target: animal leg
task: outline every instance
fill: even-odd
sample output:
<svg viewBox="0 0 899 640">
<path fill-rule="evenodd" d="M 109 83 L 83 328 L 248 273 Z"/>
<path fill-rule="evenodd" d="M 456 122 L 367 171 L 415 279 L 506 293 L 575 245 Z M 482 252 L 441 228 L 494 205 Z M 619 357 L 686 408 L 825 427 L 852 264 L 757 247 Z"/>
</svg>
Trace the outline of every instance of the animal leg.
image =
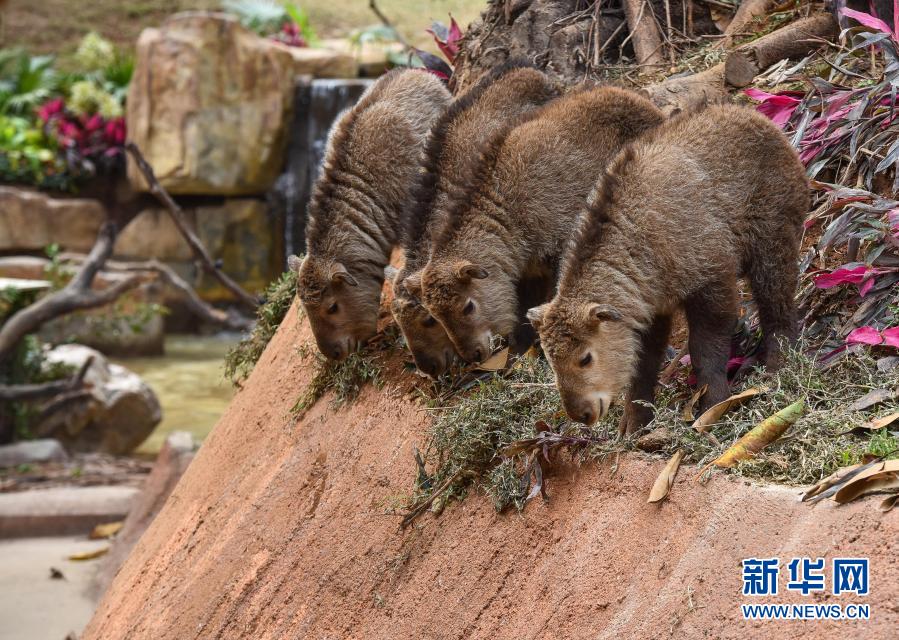
<svg viewBox="0 0 899 640">
<path fill-rule="evenodd" d="M 696 376 L 698 387 L 709 386 L 700 403 L 700 409 L 704 410 L 729 396 L 729 388 L 726 375 L 726 367 L 730 352 L 731 336 L 737 319 L 736 302 L 736 281 L 725 282 L 706 286 L 686 301 L 685 308 L 689 332 L 688 344 L 691 358 L 691 365 Z"/>
<path fill-rule="evenodd" d="M 761 345 L 760 360 L 770 371 L 779 368 L 782 359 L 781 342 L 793 342 L 797 335 L 797 324 L 795 298 L 799 274 L 796 256 L 791 252 L 769 251 L 758 251 L 749 269 L 749 278 L 754 298 L 756 302 L 763 336 Z"/>
<path fill-rule="evenodd" d="M 653 419 L 653 410 L 645 405 L 636 403 L 635 401 L 653 402 L 660 368 L 667 345 L 671 327 L 671 317 L 667 315 L 656 317 L 650 327 L 641 337 L 641 351 L 635 375 L 631 383 L 625 399 L 624 410 L 619 426 L 619 435 L 629 435 L 642 429 Z"/>
</svg>

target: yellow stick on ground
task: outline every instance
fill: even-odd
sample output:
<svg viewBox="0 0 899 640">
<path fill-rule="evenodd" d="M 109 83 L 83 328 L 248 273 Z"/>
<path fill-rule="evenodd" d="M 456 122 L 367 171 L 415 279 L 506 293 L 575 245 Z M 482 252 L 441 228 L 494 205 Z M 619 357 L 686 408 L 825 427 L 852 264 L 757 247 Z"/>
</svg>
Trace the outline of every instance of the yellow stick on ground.
<svg viewBox="0 0 899 640">
<path fill-rule="evenodd" d="M 793 403 L 764 420 L 743 436 L 714 461 L 708 465 L 706 469 L 712 465 L 722 468 L 728 468 L 734 466 L 738 461 L 750 458 L 756 454 L 769 444 L 777 439 L 803 415 L 805 408 L 805 401 L 801 400 Z"/>
</svg>

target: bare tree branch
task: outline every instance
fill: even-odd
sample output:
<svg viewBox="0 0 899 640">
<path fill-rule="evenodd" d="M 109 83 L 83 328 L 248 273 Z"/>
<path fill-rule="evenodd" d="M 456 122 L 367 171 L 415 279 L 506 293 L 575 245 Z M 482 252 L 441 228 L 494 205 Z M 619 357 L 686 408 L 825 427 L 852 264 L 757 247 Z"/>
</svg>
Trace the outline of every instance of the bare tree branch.
<svg viewBox="0 0 899 640">
<path fill-rule="evenodd" d="M 5 385 L 0 385 L 0 401 L 19 401 L 39 399 L 77 390 L 83 386 L 84 378 L 94 359 L 93 356 L 89 356 L 79 369 L 75 376 L 65 379 L 39 384 Z"/>
<path fill-rule="evenodd" d="M 159 279 L 162 283 L 174 291 L 182 300 L 189 311 L 202 320 L 215 324 L 223 326 L 228 329 L 239 331 L 249 330 L 254 324 L 254 320 L 234 311 L 227 311 L 221 310 L 204 301 L 192 286 L 180 276 L 169 266 L 155 259 L 145 261 L 125 261 L 109 260 L 104 267 L 105 271 L 142 274 Z M 64 253 L 59 256 L 62 260 L 79 263 L 87 259 L 83 254 L 69 253 Z"/>
<path fill-rule="evenodd" d="M 259 300 L 247 292 L 219 268 L 199 239 L 192 230 L 182 210 L 158 181 L 153 170 L 137 146 L 133 143 L 129 142 L 126 147 L 149 186 L 151 191 L 166 208 L 179 231 L 185 239 L 204 271 L 215 278 L 243 304 L 254 310 L 259 306 Z"/>
<path fill-rule="evenodd" d="M 91 284 L 95 276 L 112 253 L 118 231 L 116 223 L 106 222 L 101 228 L 94 246 L 79 270 L 68 284 L 60 290 L 45 297 L 12 315 L 0 328 L 0 361 L 5 360 L 22 338 L 35 331 L 47 321 L 74 311 L 101 307 L 115 300 L 127 291 L 139 285 L 143 279 L 135 276 L 98 291 L 91 290 Z"/>
<path fill-rule="evenodd" d="M 414 49 L 376 4 L 376 0 L 369 0 L 369 7 L 382 23 L 385 26 L 393 31 L 397 39 L 403 46 L 407 50 Z"/>
</svg>

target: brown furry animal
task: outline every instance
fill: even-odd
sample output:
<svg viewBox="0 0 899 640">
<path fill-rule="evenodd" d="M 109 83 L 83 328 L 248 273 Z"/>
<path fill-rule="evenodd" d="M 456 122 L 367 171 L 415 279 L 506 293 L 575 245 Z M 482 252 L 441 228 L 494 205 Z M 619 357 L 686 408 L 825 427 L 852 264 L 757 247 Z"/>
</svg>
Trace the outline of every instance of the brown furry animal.
<svg viewBox="0 0 899 640">
<path fill-rule="evenodd" d="M 410 197 L 410 190 L 428 131 L 450 102 L 450 94 L 435 76 L 416 70 L 397 70 L 383 76 L 360 99 L 357 104 L 338 118 L 330 133 L 322 174 L 317 182 L 309 208 L 307 231 L 307 253 L 299 270 L 298 291 L 320 351 L 329 358 L 341 360 L 375 334 L 385 267 L 388 263 L 392 249 L 398 244 L 402 225 L 402 213 Z"/>
<path fill-rule="evenodd" d="M 698 386 L 709 385 L 701 403 L 705 409 L 729 396 L 725 368 L 737 315 L 737 278 L 746 274 L 753 290 L 763 332 L 763 363 L 776 368 L 779 358 L 779 338 L 793 339 L 796 333 L 795 293 L 798 279 L 798 253 L 803 223 L 811 201 L 804 167 L 781 131 L 766 118 L 746 108 L 720 105 L 692 115 L 679 116 L 637 141 L 616 157 L 597 189 L 577 235 L 565 255 L 558 291 L 553 301 L 528 313 L 555 373 L 565 409 L 572 419 L 590 424 L 605 413 L 620 391 L 629 386 L 620 429 L 625 434 L 643 427 L 652 417 L 652 410 L 633 401 L 652 402 L 659 368 L 668 339 L 672 311 L 683 306 L 689 326 L 689 348 Z"/>
<path fill-rule="evenodd" d="M 526 278 L 551 276 L 590 191 L 604 166 L 626 144 L 663 121 L 662 113 L 647 100 L 635 94 L 613 87 L 574 92 L 544 107 L 535 116 L 495 138 L 479 162 L 479 173 L 471 186 L 455 204 L 441 233 L 435 239 L 431 258 L 422 273 L 423 303 L 448 333 L 462 358 L 470 362 L 479 362 L 490 354 L 492 336 L 510 337 L 520 323 L 518 285 Z"/>
<path fill-rule="evenodd" d="M 420 272 L 430 256 L 431 234 L 445 216 L 453 193 L 463 188 L 469 180 L 468 174 L 484 146 L 493 135 L 527 113 L 558 97 L 560 90 L 547 76 L 524 62 L 514 61 L 501 66 L 488 73 L 470 90 L 458 97 L 439 120 L 430 133 L 409 213 L 405 215 L 407 224 L 403 241 L 405 263 L 394 279 L 393 313 L 420 370 L 434 378 L 448 369 L 455 357 L 455 350 L 446 332 L 420 302 Z"/>
</svg>

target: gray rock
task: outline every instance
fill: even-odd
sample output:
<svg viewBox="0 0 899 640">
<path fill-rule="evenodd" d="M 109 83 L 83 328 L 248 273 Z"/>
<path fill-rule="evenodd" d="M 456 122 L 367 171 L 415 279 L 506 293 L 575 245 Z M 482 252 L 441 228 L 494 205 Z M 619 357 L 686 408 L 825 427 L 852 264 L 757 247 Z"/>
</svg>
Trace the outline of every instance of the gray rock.
<svg viewBox="0 0 899 640">
<path fill-rule="evenodd" d="M 59 411 L 52 411 L 34 429 L 39 435 L 56 437 L 69 451 L 93 451 L 120 455 L 131 452 L 147 438 L 162 418 L 161 408 L 155 393 L 138 375 L 119 365 L 111 364 L 96 350 L 80 345 L 61 345 L 48 352 L 47 359 L 51 362 L 65 363 L 78 369 L 92 355 L 94 360 L 85 377 L 87 392 L 67 399 Z M 60 403 L 59 398 L 50 402 Z"/>
<path fill-rule="evenodd" d="M 889 372 L 899 367 L 899 356 L 887 356 L 889 357 L 884 357 L 877 360 L 876 364 L 878 371 L 884 373 Z"/>
<path fill-rule="evenodd" d="M 22 464 L 52 462 L 62 462 L 68 460 L 68 455 L 60 442 L 54 439 L 39 439 L 0 446 L 0 468 L 15 467 Z"/>
</svg>

